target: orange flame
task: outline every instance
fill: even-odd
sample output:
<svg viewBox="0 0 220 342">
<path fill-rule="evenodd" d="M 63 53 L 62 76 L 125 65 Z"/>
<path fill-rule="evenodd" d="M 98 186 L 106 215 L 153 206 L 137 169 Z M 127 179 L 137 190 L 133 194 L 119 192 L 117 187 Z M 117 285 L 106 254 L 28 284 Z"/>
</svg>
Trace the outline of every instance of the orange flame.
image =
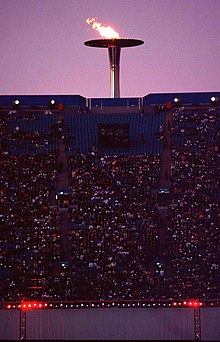
<svg viewBox="0 0 220 342">
<path fill-rule="evenodd" d="M 110 39 L 111 38 L 119 38 L 119 35 L 112 27 L 108 26 L 106 27 L 102 25 L 102 24 L 97 21 L 99 19 L 95 17 L 96 18 L 88 18 L 86 19 L 86 23 L 90 25 L 90 24 L 92 25 L 92 29 L 94 29 L 98 31 L 102 37 Z"/>
</svg>

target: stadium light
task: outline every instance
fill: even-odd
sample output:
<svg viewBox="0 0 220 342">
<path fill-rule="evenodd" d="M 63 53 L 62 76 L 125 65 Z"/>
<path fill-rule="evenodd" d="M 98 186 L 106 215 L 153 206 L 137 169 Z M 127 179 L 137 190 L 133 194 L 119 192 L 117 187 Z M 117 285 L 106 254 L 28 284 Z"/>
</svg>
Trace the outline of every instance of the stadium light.
<svg viewBox="0 0 220 342">
<path fill-rule="evenodd" d="M 181 99 L 177 97 L 176 96 L 173 100 L 174 104 L 174 106 L 179 106 L 181 103 Z"/>
<path fill-rule="evenodd" d="M 20 100 L 19 99 L 15 99 L 12 104 L 13 108 L 18 108 L 20 104 Z"/>
<path fill-rule="evenodd" d="M 56 103 L 55 99 L 50 99 L 49 104 L 48 102 L 48 107 L 52 109 L 55 108 Z"/>
<path fill-rule="evenodd" d="M 216 96 L 212 96 L 210 99 L 211 103 L 211 105 L 217 105 L 218 102 L 218 98 Z"/>
</svg>

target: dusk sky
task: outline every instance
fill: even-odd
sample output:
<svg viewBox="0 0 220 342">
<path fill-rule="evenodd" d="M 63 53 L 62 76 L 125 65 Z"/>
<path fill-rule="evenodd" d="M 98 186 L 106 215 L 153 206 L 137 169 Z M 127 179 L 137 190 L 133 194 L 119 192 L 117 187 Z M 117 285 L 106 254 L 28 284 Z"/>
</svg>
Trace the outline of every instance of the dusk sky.
<svg viewBox="0 0 220 342">
<path fill-rule="evenodd" d="M 120 72 L 120 85 L 121 97 L 141 97 L 151 93 L 220 91 L 220 0 L 42 0 L 0 0 L 0 65 L 1 95 L 60 94 L 78 94 L 87 98 L 110 97 L 110 76 L 108 54 L 107 49 L 93 48 L 85 46 L 84 41 L 101 38 L 99 33 L 85 22 L 88 17 L 97 17 L 103 26 L 110 26 L 119 33 L 121 38 L 132 38 L 144 40 L 144 45 L 121 49 Z"/>
</svg>

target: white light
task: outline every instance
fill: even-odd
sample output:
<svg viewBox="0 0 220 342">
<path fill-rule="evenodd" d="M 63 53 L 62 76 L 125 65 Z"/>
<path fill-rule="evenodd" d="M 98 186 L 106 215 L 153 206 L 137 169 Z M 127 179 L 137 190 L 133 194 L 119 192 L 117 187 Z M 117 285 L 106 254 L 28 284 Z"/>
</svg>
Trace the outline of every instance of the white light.
<svg viewBox="0 0 220 342">
<path fill-rule="evenodd" d="M 174 98 L 174 102 L 177 103 L 179 102 L 179 99 L 178 98 Z"/>
<path fill-rule="evenodd" d="M 20 101 L 19 100 L 15 100 L 14 104 L 15 103 L 17 105 L 19 105 Z"/>
<path fill-rule="evenodd" d="M 55 104 L 55 100 L 53 99 L 49 102 L 53 105 Z"/>
<path fill-rule="evenodd" d="M 212 96 L 211 98 L 211 102 L 215 102 L 216 101 L 216 97 Z"/>
</svg>

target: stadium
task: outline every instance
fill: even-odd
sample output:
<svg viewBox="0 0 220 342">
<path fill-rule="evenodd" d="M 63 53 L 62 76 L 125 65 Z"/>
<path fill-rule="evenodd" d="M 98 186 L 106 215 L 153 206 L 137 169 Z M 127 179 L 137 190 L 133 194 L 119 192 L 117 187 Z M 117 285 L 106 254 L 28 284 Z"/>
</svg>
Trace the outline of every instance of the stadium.
<svg viewBox="0 0 220 342">
<path fill-rule="evenodd" d="M 219 268 L 220 130 L 220 92 L 194 93 L 152 93 L 140 98 L 88 98 L 78 95 L 0 95 L 1 145 L 1 257 L 0 270 L 1 276 L 0 291 L 1 339 L 90 339 L 219 340 Z"/>
</svg>

